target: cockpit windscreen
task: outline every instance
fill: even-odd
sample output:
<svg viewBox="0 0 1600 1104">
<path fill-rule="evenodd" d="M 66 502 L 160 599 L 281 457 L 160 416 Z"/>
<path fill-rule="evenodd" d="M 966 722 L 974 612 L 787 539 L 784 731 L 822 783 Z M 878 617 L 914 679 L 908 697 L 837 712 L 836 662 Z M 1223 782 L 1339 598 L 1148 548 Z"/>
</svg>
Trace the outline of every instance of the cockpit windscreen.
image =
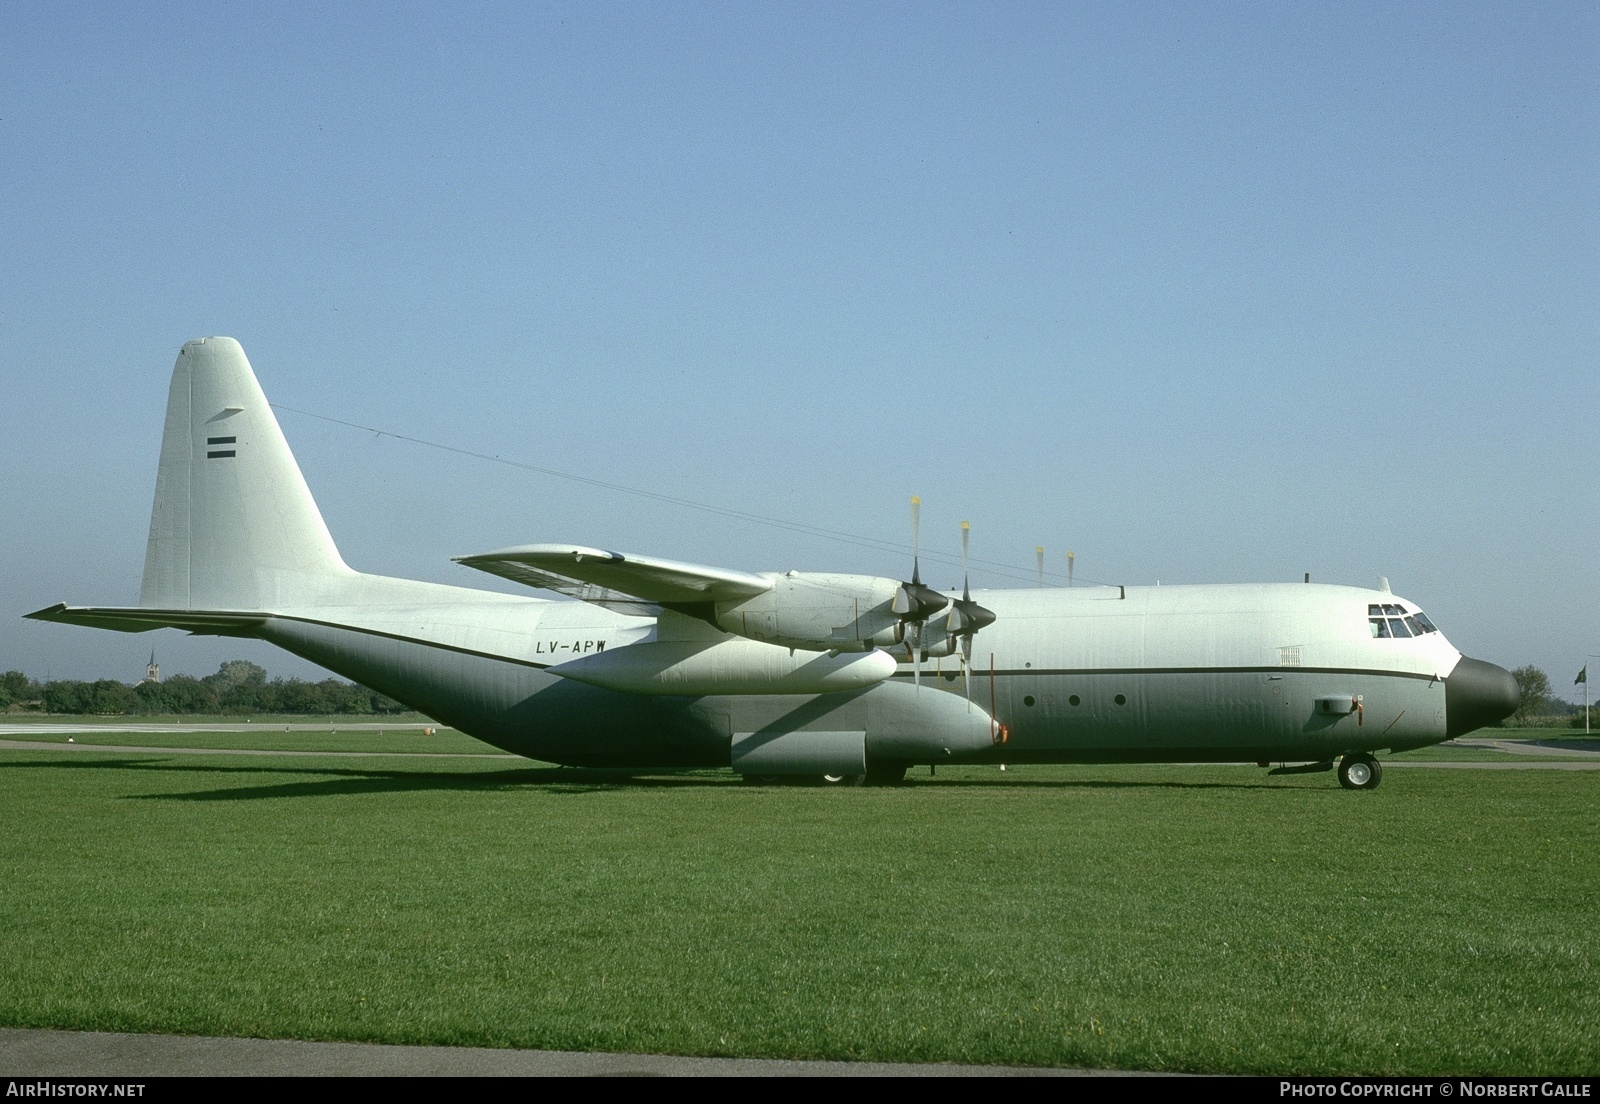
<svg viewBox="0 0 1600 1104">
<path fill-rule="evenodd" d="M 1422 636 L 1439 631 L 1422 611 L 1409 611 L 1397 602 L 1368 605 L 1369 625 L 1372 637 L 1378 639 L 1402 639 Z"/>
</svg>

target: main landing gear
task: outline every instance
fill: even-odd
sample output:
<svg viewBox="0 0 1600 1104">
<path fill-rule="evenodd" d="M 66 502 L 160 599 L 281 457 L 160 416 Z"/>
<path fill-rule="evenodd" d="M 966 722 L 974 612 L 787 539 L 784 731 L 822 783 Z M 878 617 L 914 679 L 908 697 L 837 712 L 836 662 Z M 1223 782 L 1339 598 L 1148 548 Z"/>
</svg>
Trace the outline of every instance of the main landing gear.
<svg viewBox="0 0 1600 1104">
<path fill-rule="evenodd" d="M 899 761 L 870 763 L 863 774 L 844 773 L 815 775 L 742 774 L 741 781 L 746 784 L 764 786 L 806 784 L 833 787 L 883 786 L 898 786 L 904 783 L 909 764 Z"/>
<path fill-rule="evenodd" d="M 1375 790 L 1382 780 L 1382 767 L 1378 760 L 1366 753 L 1346 753 L 1340 760 L 1337 772 L 1340 785 L 1349 790 Z"/>
<path fill-rule="evenodd" d="M 895 786 L 904 783 L 908 763 L 870 763 L 864 775 L 850 774 L 826 774 L 820 777 L 823 784 L 831 786 Z"/>
</svg>

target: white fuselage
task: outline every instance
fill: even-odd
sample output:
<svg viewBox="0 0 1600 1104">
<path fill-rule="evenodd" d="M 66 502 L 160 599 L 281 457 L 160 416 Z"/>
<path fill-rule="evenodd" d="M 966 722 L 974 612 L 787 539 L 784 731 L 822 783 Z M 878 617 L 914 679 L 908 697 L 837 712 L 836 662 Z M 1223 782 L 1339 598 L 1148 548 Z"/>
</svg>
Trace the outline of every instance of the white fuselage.
<svg viewBox="0 0 1600 1104">
<path fill-rule="evenodd" d="M 654 618 L 625 616 L 591 605 L 364 576 L 350 604 L 284 608 L 264 622 L 259 635 L 505 748 L 550 761 L 641 766 L 725 762 L 730 734 L 763 730 L 792 717 L 796 731 L 870 730 L 875 698 L 911 715 L 971 699 L 1008 729 L 1006 743 L 974 757 L 1026 761 L 1183 758 L 1301 759 L 1437 742 L 1446 736 L 1444 682 L 1462 657 L 1438 631 L 1407 639 L 1373 637 L 1368 606 L 1402 602 L 1389 593 L 1342 586 L 1285 584 L 984 591 L 974 595 L 997 616 L 977 638 L 969 683 L 956 656 L 924 660 L 919 688 L 906 661 L 891 680 L 866 689 L 819 695 L 755 694 L 639 698 L 551 675 L 553 666 L 655 640 Z M 619 737 L 617 728 L 642 720 L 671 732 Z M 1320 712 L 1318 700 L 1342 696 L 1359 705 L 1348 713 Z"/>
</svg>

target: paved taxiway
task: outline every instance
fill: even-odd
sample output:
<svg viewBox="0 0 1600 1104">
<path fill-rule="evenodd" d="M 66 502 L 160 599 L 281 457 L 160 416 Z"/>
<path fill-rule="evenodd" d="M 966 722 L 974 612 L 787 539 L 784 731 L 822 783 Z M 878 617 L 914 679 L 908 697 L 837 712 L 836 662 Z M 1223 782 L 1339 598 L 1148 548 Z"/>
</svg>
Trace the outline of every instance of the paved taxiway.
<svg viewBox="0 0 1600 1104">
<path fill-rule="evenodd" d="M 0 1029 L 0 1078 L 88 1077 L 133 1080 L 143 1077 L 200 1076 L 695 1076 L 941 1076 L 1084 1076 L 1108 1073 L 1077 1069 L 690 1057 L 431 1046 L 411 1046 L 8 1029 Z"/>
</svg>

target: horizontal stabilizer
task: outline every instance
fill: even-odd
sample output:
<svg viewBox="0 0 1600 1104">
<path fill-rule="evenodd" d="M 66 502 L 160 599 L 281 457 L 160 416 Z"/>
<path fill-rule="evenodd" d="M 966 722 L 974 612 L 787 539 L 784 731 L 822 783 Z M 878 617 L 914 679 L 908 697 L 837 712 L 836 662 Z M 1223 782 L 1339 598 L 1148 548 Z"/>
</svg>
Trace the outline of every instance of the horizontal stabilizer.
<svg viewBox="0 0 1600 1104">
<path fill-rule="evenodd" d="M 490 553 L 456 558 L 456 562 L 515 581 L 604 604 L 626 596 L 652 603 L 681 604 L 744 600 L 767 592 L 774 586 L 772 579 L 752 573 L 570 545 L 538 544 L 510 548 Z M 593 585 L 603 592 L 591 597 L 570 587 L 577 583 Z M 568 586 L 551 584 L 563 580 Z"/>
<path fill-rule="evenodd" d="M 64 604 L 57 604 L 24 616 L 32 619 L 126 632 L 141 632 L 167 627 L 184 629 L 198 635 L 228 635 L 253 636 L 269 615 L 261 612 L 198 611 L 145 608 L 89 607 L 70 607 Z"/>
</svg>

